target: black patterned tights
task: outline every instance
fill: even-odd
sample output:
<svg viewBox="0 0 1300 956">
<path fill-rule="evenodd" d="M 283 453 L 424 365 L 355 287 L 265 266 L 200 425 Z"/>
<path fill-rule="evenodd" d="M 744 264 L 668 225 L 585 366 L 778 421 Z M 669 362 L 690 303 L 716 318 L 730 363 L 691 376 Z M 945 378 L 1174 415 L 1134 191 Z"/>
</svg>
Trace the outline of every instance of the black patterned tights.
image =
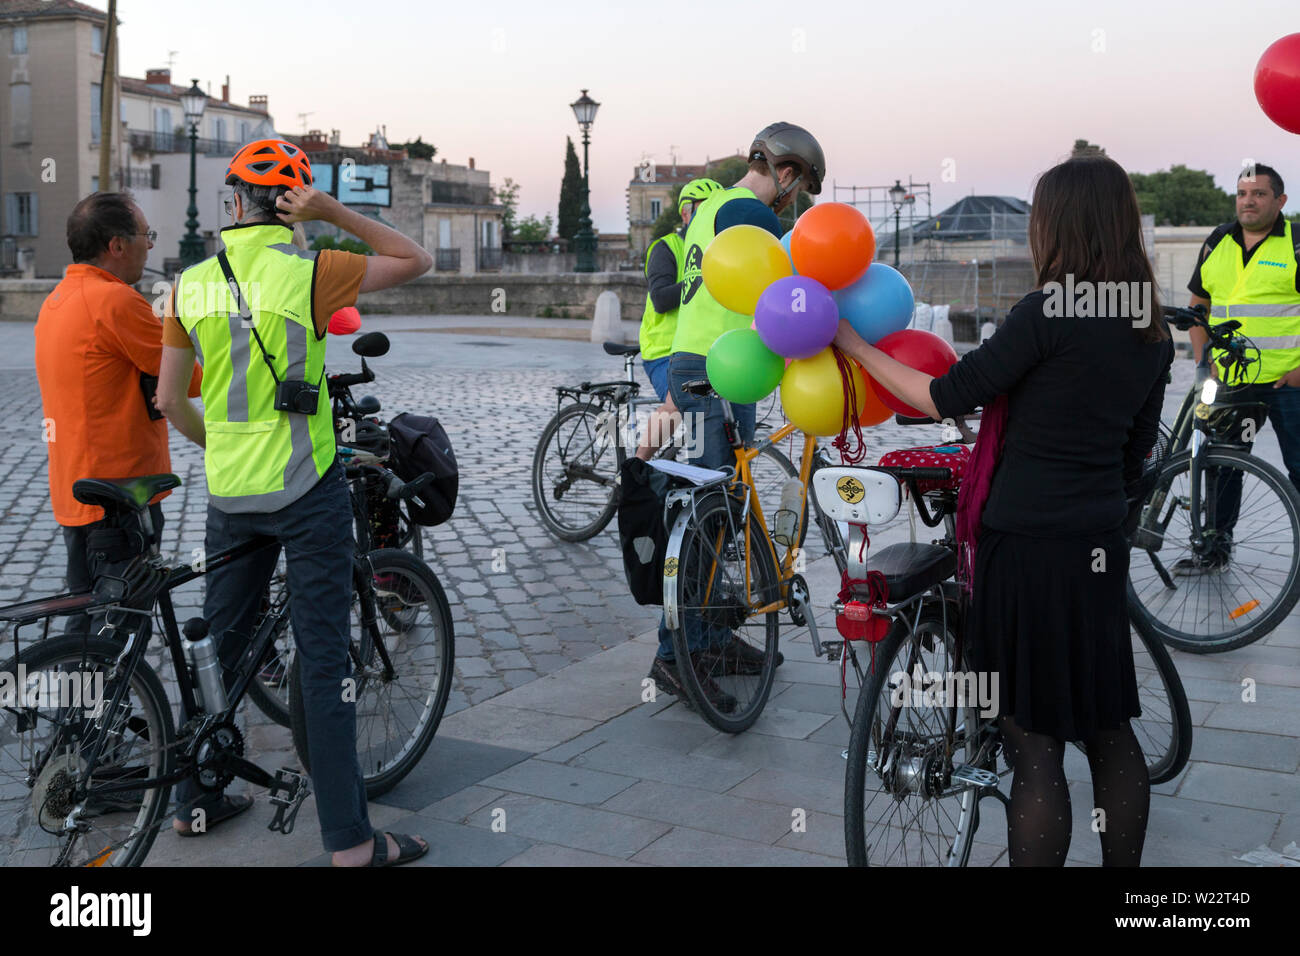
<svg viewBox="0 0 1300 956">
<path fill-rule="evenodd" d="M 1071 802 L 1063 768 L 1065 742 L 1046 735 L 1022 730 L 1008 715 L 998 721 L 1013 761 L 1014 773 L 1008 817 L 1008 842 L 1011 866 L 1064 866 L 1071 836 Z M 1100 833 L 1104 866 L 1140 866 L 1149 808 L 1149 780 L 1145 757 L 1127 721 L 1121 730 L 1099 732 L 1094 739 L 1085 742 L 1093 783 L 1095 817 Z"/>
</svg>

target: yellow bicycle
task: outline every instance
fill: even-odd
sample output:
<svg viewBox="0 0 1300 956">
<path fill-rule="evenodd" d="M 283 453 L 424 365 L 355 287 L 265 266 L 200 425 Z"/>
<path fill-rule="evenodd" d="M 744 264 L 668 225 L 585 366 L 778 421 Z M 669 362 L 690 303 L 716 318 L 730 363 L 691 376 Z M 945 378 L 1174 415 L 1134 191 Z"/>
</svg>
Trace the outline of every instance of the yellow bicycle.
<svg viewBox="0 0 1300 956">
<path fill-rule="evenodd" d="M 810 504 L 828 549 L 842 572 L 846 567 L 843 541 L 836 521 L 826 516 L 808 490 L 813 472 L 832 464 L 815 436 L 804 432 L 804 448 L 799 463 L 797 503 L 791 494 L 782 494 L 784 507 L 774 512 L 776 528 L 770 531 L 754 483 L 750 464 L 768 448 L 799 431 L 789 422 L 752 447 L 742 445 L 729 402 L 722 401 L 736 459 L 736 467 L 720 469 L 689 487 L 670 491 L 666 500 L 667 515 L 673 516 L 664 558 L 663 601 L 666 625 L 672 631 L 679 676 L 697 710 L 714 728 L 737 734 L 755 723 L 767 700 L 782 656 L 778 649 L 780 613 L 785 610 L 796 627 L 808 626 L 815 653 L 822 655 L 806 582 L 797 569 L 803 567 L 800 545 L 804 540 Z M 685 386 L 692 394 L 717 397 L 706 379 Z"/>
</svg>

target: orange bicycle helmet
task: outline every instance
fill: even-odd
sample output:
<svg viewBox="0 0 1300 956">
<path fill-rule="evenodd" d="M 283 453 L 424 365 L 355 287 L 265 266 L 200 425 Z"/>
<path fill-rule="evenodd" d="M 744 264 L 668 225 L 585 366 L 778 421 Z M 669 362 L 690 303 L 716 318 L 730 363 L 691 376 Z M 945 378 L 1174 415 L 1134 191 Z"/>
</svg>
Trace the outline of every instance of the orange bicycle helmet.
<svg viewBox="0 0 1300 956">
<path fill-rule="evenodd" d="M 233 185 L 238 181 L 261 186 L 310 186 L 313 181 L 310 164 L 305 153 L 298 147 L 279 139 L 264 139 L 249 143 L 241 148 L 230 161 L 225 181 L 227 185 Z"/>
</svg>

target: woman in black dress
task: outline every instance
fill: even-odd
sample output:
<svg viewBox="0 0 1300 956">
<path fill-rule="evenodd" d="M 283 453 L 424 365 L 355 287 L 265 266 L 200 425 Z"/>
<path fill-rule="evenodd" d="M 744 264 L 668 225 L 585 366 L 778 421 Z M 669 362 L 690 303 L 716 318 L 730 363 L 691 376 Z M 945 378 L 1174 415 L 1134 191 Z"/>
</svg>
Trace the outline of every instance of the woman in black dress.
<svg viewBox="0 0 1300 956">
<path fill-rule="evenodd" d="M 1126 499 L 1154 442 L 1173 350 L 1142 239 L 1139 209 L 1129 178 L 1120 166 L 1106 157 L 1073 158 L 1044 173 L 1035 190 L 1028 236 L 1040 287 L 1016 304 L 996 334 L 937 379 L 907 367 L 864 342 L 843 320 L 834 343 L 897 397 L 938 420 L 959 417 L 1006 395 L 1002 448 L 984 505 L 974 565 L 974 592 L 967 628 L 974 667 L 998 673 L 999 724 L 1015 761 L 1007 832 L 1011 865 L 1064 865 L 1071 832 L 1071 807 L 1062 763 L 1067 740 L 1086 743 L 1105 865 L 1139 865 L 1149 806 L 1149 780 L 1144 757 L 1128 721 L 1140 714 L 1126 605 L 1128 546 L 1122 530 L 1128 511 Z"/>
</svg>

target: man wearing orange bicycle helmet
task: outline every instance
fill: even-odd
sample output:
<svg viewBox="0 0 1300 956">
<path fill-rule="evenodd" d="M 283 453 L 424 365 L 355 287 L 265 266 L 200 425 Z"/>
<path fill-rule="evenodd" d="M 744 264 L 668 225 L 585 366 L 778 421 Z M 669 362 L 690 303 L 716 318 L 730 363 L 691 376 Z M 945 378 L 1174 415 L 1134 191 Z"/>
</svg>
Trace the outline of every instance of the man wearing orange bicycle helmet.
<svg viewBox="0 0 1300 956">
<path fill-rule="evenodd" d="M 323 842 L 336 865 L 381 865 L 406 862 L 427 852 L 427 843 L 407 836 L 375 833 L 369 822 L 363 778 L 357 758 L 355 705 L 342 690 L 348 677 L 353 536 L 349 492 L 337 460 L 328 390 L 323 388 L 326 330 L 333 312 L 354 304 L 358 294 L 415 279 L 433 265 L 429 253 L 401 233 L 363 216 L 314 188 L 310 164 L 301 148 L 280 140 L 259 140 L 238 150 L 227 172 L 234 224 L 222 229 L 219 255 L 186 269 L 178 280 L 166 319 L 157 405 L 185 436 L 204 447 L 209 496 L 205 548 L 212 554 L 256 537 L 274 537 L 284 549 L 291 595 L 290 609 L 301 674 L 312 775 Z M 277 560 L 275 551 L 264 552 L 208 571 L 204 615 L 217 641 L 229 688 Z M 201 794 L 189 783 L 178 788 L 177 831 L 186 836 L 246 808 L 250 799 Z M 292 244 L 294 222 L 325 221 L 367 242 L 376 255 L 303 250 Z M 206 371 L 202 414 L 186 398 L 185 387 L 196 352 Z"/>
</svg>

